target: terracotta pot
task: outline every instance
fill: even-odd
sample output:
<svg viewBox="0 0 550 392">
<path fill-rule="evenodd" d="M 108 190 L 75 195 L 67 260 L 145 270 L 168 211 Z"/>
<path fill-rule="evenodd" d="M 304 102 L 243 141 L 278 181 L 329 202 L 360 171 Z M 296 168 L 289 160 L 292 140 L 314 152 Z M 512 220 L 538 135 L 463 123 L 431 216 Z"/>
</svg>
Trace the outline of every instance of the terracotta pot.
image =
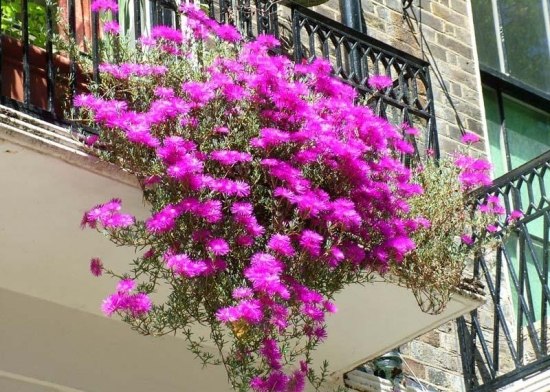
<svg viewBox="0 0 550 392">
<path fill-rule="evenodd" d="M 2 82 L 2 95 L 20 102 L 24 102 L 23 57 L 23 45 L 20 40 L 12 37 L 2 36 L 1 40 L 2 50 L 1 78 Z M 30 103 L 39 109 L 47 110 L 47 53 L 45 49 L 29 44 L 28 56 L 30 83 Z M 70 60 L 65 56 L 53 55 L 53 62 L 56 78 L 54 97 L 56 115 L 63 117 L 63 112 L 70 106 L 66 103 L 68 88 L 68 77 L 70 73 Z M 77 72 L 77 92 L 83 92 L 87 91 L 84 77 L 81 72 Z"/>
</svg>

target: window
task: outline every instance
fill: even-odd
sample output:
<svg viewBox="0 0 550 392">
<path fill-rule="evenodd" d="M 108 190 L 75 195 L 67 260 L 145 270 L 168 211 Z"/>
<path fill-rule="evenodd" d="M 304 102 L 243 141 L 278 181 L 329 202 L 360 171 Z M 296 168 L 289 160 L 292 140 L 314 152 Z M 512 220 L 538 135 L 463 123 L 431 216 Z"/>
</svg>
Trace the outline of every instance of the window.
<svg viewBox="0 0 550 392">
<path fill-rule="evenodd" d="M 507 172 L 520 166 L 550 149 L 550 113 L 544 112 L 521 102 L 497 88 L 483 87 L 483 94 L 491 157 L 494 169 L 494 176 L 499 177 Z"/>
<path fill-rule="evenodd" d="M 473 12 L 477 45 L 480 63 L 484 66 L 510 76 L 536 89 L 546 93 L 550 93 L 550 33 L 550 0 L 477 0 L 472 2 Z"/>
</svg>

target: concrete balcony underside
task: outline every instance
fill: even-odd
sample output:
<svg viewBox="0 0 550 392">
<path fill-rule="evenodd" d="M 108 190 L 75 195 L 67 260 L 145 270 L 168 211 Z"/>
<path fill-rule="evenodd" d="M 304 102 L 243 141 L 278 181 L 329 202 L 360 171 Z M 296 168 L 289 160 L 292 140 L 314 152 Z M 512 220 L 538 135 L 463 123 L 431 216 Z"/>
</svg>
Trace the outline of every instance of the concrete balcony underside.
<svg viewBox="0 0 550 392">
<path fill-rule="evenodd" d="M 84 154 L 66 131 L 0 108 L 0 325 L 0 390 L 33 392 L 70 391 L 102 392 L 127 391 L 140 392 L 229 391 L 223 369 L 219 367 L 202 370 L 200 365 L 186 349 L 184 341 L 177 337 L 142 337 L 117 320 L 104 318 L 99 311 L 100 301 L 114 289 L 115 281 L 93 277 L 88 272 L 88 260 L 97 255 L 116 270 L 123 272 L 133 252 L 116 247 L 96 232 L 79 230 L 82 213 L 95 204 L 117 196 L 123 200 L 123 209 L 142 218 L 147 217 L 140 192 L 129 176 Z M 339 312 L 329 319 L 329 339 L 318 351 L 316 358 L 329 360 L 336 383 L 344 372 L 471 310 L 480 304 L 479 300 L 457 295 L 442 315 L 430 316 L 420 311 L 412 294 L 406 289 L 387 283 L 375 283 L 365 286 L 350 287 L 337 297 Z"/>
</svg>

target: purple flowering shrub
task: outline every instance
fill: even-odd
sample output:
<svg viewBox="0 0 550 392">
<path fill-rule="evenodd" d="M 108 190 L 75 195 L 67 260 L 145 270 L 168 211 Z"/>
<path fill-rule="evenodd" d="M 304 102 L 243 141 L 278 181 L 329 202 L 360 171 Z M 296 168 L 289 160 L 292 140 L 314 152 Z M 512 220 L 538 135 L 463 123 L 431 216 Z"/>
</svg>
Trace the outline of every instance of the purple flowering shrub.
<svg viewBox="0 0 550 392">
<path fill-rule="evenodd" d="M 218 25 L 192 4 L 180 8 L 187 17 L 183 32 L 164 26 L 154 27 L 149 37 L 142 37 L 134 52 L 108 59 L 100 67 L 101 83 L 91 86 L 92 93 L 75 98 L 81 120 L 101 130 L 100 138 L 86 141 L 105 159 L 138 176 L 151 216 L 142 222 L 123 212 L 121 200 L 114 199 L 91 209 L 83 217 L 82 226 L 101 230 L 117 245 L 132 247 L 140 254 L 121 277 L 93 258 L 91 268 L 96 277 L 105 272 L 121 279 L 116 290 L 101 306 L 106 315 L 118 314 L 142 334 L 180 333 L 188 340 L 190 349 L 205 363 L 224 364 L 234 390 L 277 391 L 303 391 L 306 379 L 318 388 L 327 369 L 315 373 L 310 352 L 326 338 L 325 315 L 336 312 L 333 296 L 349 284 L 367 282 L 374 272 L 382 273 L 402 262 L 415 247 L 412 235 L 430 223 L 421 214 L 411 214 L 410 201 L 422 194 L 422 187 L 412 181 L 411 172 L 400 163 L 399 155 L 412 150 L 399 130 L 374 114 L 368 107 L 356 105 L 356 92 L 330 76 L 330 65 L 320 59 L 310 64 L 295 64 L 286 57 L 269 54 L 279 43 L 268 35 L 244 44 L 234 27 Z M 193 334 L 193 325 L 209 325 L 208 339 Z M 202 349 L 204 344 L 214 345 L 220 352 L 219 358 Z M 108 0 L 102 0 L 99 11 L 113 9 Z M 154 294 L 168 287 L 168 297 Z"/>
</svg>

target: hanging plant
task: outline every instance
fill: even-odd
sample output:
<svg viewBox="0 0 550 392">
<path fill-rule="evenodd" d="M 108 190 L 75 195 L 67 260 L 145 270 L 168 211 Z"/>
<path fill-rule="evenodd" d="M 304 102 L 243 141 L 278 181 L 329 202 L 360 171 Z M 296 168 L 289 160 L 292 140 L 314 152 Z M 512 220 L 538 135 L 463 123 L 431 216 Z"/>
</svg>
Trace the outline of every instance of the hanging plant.
<svg viewBox="0 0 550 392">
<path fill-rule="evenodd" d="M 350 284 L 369 282 L 374 272 L 384 273 L 416 247 L 411 237 L 426 219 L 408 215 L 410 199 L 423 191 L 421 186 L 412 182 L 411 173 L 400 163 L 399 156 L 412 150 L 400 131 L 365 107 L 356 105 L 356 92 L 330 76 L 330 64 L 319 59 L 311 64 L 295 64 L 286 57 L 268 54 L 279 42 L 267 35 L 245 44 L 232 26 L 218 25 L 192 4 L 181 6 L 188 28 L 183 32 L 162 25 L 153 28 L 149 37 L 142 37 L 135 51 L 109 58 L 100 66 L 101 83 L 91 86 L 92 94 L 78 96 L 73 104 L 80 108 L 81 120 L 101 130 L 99 138 L 88 138 L 88 143 L 97 147 L 101 158 L 137 175 L 152 216 L 141 222 L 122 212 L 122 201 L 114 199 L 90 209 L 83 217 L 82 226 L 98 229 L 118 245 L 132 247 L 140 254 L 126 273 L 118 274 L 94 257 L 90 266 L 93 275 L 109 274 L 120 279 L 115 292 L 102 303 L 106 315 L 118 314 L 139 333 L 157 335 L 178 332 L 188 340 L 191 351 L 206 364 L 224 364 L 232 387 L 239 391 L 302 391 L 307 378 L 318 389 L 328 369 L 313 370 L 311 352 L 326 338 L 325 315 L 337 311 L 332 297 Z M 194 336 L 193 327 L 199 324 L 210 327 L 209 337 Z M 103 13 L 114 8 L 109 0 L 98 0 L 94 9 Z M 217 358 L 203 348 L 206 343 L 219 348 Z M 157 294 L 160 288 L 169 292 L 167 298 Z"/>
</svg>

